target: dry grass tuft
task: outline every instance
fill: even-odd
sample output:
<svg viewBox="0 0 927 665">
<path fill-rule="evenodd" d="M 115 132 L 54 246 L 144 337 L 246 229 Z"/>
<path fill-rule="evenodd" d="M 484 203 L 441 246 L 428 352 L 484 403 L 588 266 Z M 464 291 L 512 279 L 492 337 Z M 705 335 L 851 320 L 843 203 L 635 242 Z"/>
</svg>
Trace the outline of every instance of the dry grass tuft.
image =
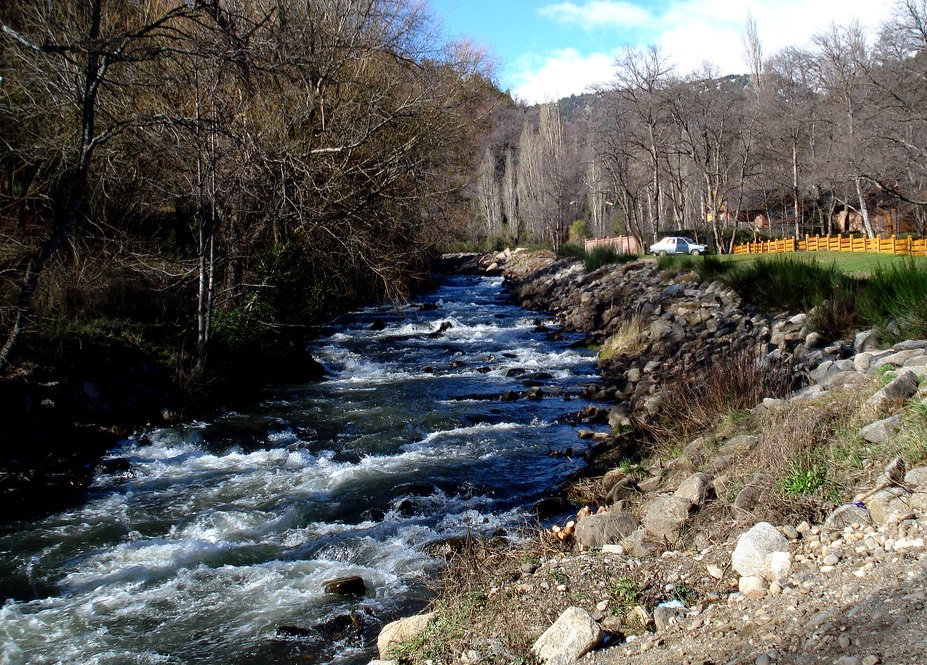
<svg viewBox="0 0 927 665">
<path fill-rule="evenodd" d="M 646 427 L 658 444 L 673 446 L 680 441 L 689 441 L 729 417 L 734 412 L 750 409 L 767 397 L 783 397 L 795 388 L 795 373 L 790 365 L 785 363 L 768 363 L 758 349 L 742 349 L 703 368 L 681 373 L 664 393 L 667 397 L 663 403 L 659 419 Z"/>
<path fill-rule="evenodd" d="M 637 314 L 634 314 L 622 321 L 616 332 L 603 343 L 599 351 L 599 360 L 607 360 L 619 355 L 625 355 L 636 357 L 644 353 L 646 349 L 646 341 L 643 335 L 646 325 L 643 316 Z"/>
<path fill-rule="evenodd" d="M 572 483 L 567 487 L 566 494 L 568 499 L 573 502 L 580 505 L 598 505 L 603 503 L 608 492 L 605 481 L 604 477 L 582 478 Z"/>
</svg>

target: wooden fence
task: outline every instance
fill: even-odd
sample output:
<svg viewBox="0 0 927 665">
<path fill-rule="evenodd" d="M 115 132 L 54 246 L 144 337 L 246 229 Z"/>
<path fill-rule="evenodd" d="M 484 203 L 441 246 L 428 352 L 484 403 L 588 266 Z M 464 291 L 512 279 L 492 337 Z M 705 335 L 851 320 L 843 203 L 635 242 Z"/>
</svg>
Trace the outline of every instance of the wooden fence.
<svg viewBox="0 0 927 665">
<path fill-rule="evenodd" d="M 798 241 L 794 238 L 739 244 L 734 247 L 734 254 L 785 253 L 799 251 L 827 251 L 883 253 L 916 256 L 927 256 L 927 239 L 916 240 L 909 237 L 897 238 L 893 235 L 886 239 L 836 236 L 810 236 L 803 240 Z"/>
<path fill-rule="evenodd" d="M 616 237 L 610 237 L 591 239 L 585 239 L 584 244 L 584 250 L 588 253 L 598 248 L 604 247 L 613 249 L 619 254 L 640 254 L 641 250 L 639 242 L 632 236 L 618 236 Z"/>
</svg>

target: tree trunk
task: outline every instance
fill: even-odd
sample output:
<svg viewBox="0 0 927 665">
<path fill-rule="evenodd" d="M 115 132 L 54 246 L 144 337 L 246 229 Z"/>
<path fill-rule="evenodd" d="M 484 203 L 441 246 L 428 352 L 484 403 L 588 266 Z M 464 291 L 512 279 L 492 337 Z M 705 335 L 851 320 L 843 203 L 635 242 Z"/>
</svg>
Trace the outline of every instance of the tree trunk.
<svg viewBox="0 0 927 665">
<path fill-rule="evenodd" d="M 860 214 L 862 218 L 864 227 L 868 238 L 874 238 L 875 236 L 870 220 L 868 208 L 862 188 L 862 178 L 857 176 L 855 179 L 855 185 L 859 203 Z"/>
</svg>

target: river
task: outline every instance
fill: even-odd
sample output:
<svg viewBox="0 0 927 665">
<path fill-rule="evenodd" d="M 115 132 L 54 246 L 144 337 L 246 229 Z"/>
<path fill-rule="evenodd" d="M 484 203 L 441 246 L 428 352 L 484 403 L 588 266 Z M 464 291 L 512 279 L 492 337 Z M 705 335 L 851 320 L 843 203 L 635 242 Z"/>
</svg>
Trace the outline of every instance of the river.
<svg viewBox="0 0 927 665">
<path fill-rule="evenodd" d="M 325 365 L 328 377 L 323 382 L 269 387 L 254 408 L 224 413 L 211 421 L 139 432 L 111 452 L 110 459 L 128 461 L 118 473 L 99 473 L 83 505 L 36 521 L 11 524 L 0 529 L 0 585 L 5 601 L 0 613 L 0 663 L 111 665 L 151 664 L 268 665 L 278 663 L 363 664 L 376 655 L 371 645 L 384 622 L 422 608 L 441 560 L 430 555 L 434 545 L 467 535 L 516 534 L 536 523 L 531 507 L 582 462 L 548 453 L 578 446 L 575 427 L 562 418 L 588 405 L 576 397 L 582 386 L 597 379 L 595 357 L 568 334 L 561 340 L 536 328 L 535 315 L 508 303 L 500 278 L 450 277 L 435 291 L 405 305 L 368 308 L 343 317 L 308 349 Z M 354 574 L 365 579 L 367 594 L 352 599 L 323 593 L 324 582 Z M 523 397 L 532 386 L 540 386 L 541 399 Z"/>
</svg>

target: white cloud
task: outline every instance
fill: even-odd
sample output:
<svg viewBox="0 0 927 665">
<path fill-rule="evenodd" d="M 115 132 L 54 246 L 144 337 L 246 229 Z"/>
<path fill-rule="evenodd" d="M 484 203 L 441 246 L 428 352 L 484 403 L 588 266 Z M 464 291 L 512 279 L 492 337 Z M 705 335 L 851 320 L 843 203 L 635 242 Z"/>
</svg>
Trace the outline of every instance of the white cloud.
<svg viewBox="0 0 927 665">
<path fill-rule="evenodd" d="M 626 46 L 657 45 L 683 75 L 701 70 L 703 63 L 711 63 L 721 75 L 746 72 L 742 38 L 748 12 L 755 18 L 765 57 L 769 56 L 788 46 L 811 47 L 812 36 L 825 30 L 832 24 L 846 25 L 855 20 L 872 37 L 890 15 L 891 4 L 866 0 L 752 0 L 746 3 L 741 0 L 676 0 L 655 12 L 625 1 L 592 0 L 584 2 L 564 2 L 548 5 L 539 10 L 540 15 L 566 25 L 577 25 L 591 32 L 601 28 L 599 37 L 609 37 L 609 30 L 615 33 L 614 47 L 585 53 L 576 48 L 559 49 L 542 54 L 527 54 L 510 67 L 513 92 L 527 102 L 542 102 L 588 91 L 592 86 L 605 84 L 614 78 L 614 58 Z"/>
<path fill-rule="evenodd" d="M 638 5 L 628 2 L 601 0 L 593 0 L 579 5 L 572 2 L 563 2 L 545 6 L 538 10 L 540 15 L 550 18 L 560 23 L 577 25 L 587 30 L 600 29 L 604 27 L 639 27 L 644 26 L 654 20 L 650 11 Z"/>
<path fill-rule="evenodd" d="M 575 49 L 570 48 L 550 52 L 543 56 L 528 54 L 514 64 L 511 78 L 514 82 L 512 91 L 518 99 L 531 103 L 541 103 L 555 100 L 575 94 L 589 92 L 591 87 L 611 80 L 614 76 L 614 66 L 615 54 L 603 53 L 593 53 L 585 56 Z"/>
</svg>

